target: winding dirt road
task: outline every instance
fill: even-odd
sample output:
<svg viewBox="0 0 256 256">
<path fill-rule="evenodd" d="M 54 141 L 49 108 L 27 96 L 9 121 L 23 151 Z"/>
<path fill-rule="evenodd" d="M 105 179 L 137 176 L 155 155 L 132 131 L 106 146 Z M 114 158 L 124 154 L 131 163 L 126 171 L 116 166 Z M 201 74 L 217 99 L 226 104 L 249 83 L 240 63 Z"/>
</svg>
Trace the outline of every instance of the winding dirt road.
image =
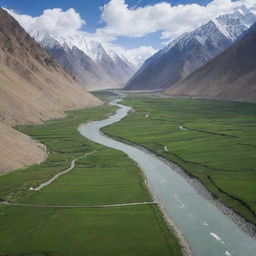
<svg viewBox="0 0 256 256">
<path fill-rule="evenodd" d="M 43 183 L 42 184 L 35 188 L 31 187 L 30 190 L 34 191 L 38 191 L 45 187 L 49 185 L 58 178 L 63 175 L 67 173 L 72 170 L 75 166 L 75 162 L 79 159 L 84 158 L 91 154 L 96 152 L 97 151 L 93 151 L 91 152 L 90 152 L 81 157 L 79 157 L 71 161 L 71 164 L 69 168 L 57 174 L 49 180 Z"/>
</svg>

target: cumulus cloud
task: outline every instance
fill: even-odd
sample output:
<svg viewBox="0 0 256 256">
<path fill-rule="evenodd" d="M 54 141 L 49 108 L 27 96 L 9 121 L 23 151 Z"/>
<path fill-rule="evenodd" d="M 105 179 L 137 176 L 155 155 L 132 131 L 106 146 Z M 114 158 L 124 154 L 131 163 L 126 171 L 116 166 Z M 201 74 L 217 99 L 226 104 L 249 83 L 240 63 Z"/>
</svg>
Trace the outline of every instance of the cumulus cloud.
<svg viewBox="0 0 256 256">
<path fill-rule="evenodd" d="M 153 55 L 157 50 L 150 46 L 141 46 L 137 48 L 126 50 L 123 49 L 123 48 L 112 44 L 112 45 L 109 46 L 111 47 L 117 52 L 121 53 L 129 59 L 136 67 L 140 67 L 146 59 Z"/>
<path fill-rule="evenodd" d="M 87 24 L 73 8 L 69 9 L 65 11 L 56 7 L 55 9 L 48 9 L 43 11 L 42 15 L 36 17 L 32 17 L 28 15 L 20 14 L 16 13 L 14 10 L 10 10 L 6 9 L 20 24 L 29 34 L 39 31 L 43 31 L 47 32 L 54 37 L 65 36 L 70 36 L 81 35 L 85 36 L 89 40 L 96 41 L 101 43 L 121 54 L 125 56 L 136 66 L 140 66 L 144 60 L 157 51 L 153 47 L 149 46 L 141 46 L 141 47 L 128 50 L 125 49 L 119 45 L 111 43 L 112 36 L 106 36 L 108 35 L 100 36 L 98 34 L 90 33 L 81 30 L 82 25 Z"/>
<path fill-rule="evenodd" d="M 27 32 L 31 33 L 35 30 L 45 31 L 53 35 L 70 35 L 76 32 L 86 23 L 75 10 L 71 8 L 65 11 L 59 8 L 50 9 L 44 10 L 43 14 L 37 17 L 33 17 L 26 15 L 18 14 L 12 10 L 6 10 L 15 18 L 16 18 L 21 25 Z"/>
<path fill-rule="evenodd" d="M 141 37 L 153 32 L 160 31 L 162 32 L 162 39 L 167 39 L 176 37 L 184 33 L 192 30 L 204 23 L 217 16 L 228 12 L 232 12 L 236 7 L 242 5 L 242 4 L 251 5 L 255 4 L 255 0 L 240 0 L 236 1 L 226 0 L 214 0 L 207 5 L 203 6 L 196 4 L 190 4 L 173 6 L 169 3 L 165 2 L 161 2 L 153 5 L 147 5 L 143 7 L 132 8 L 128 8 L 128 4 L 123 0 L 112 0 L 103 6 L 102 11 L 102 21 L 105 22 L 106 26 L 97 30 L 96 34 L 115 37 L 119 36 L 136 37 Z"/>
<path fill-rule="evenodd" d="M 138 48 L 127 50 L 111 42 L 119 36 L 134 37 L 143 37 L 150 33 L 160 31 L 162 39 L 167 42 L 185 32 L 191 31 L 200 25 L 221 14 L 231 12 L 238 6 L 244 4 L 248 6 L 255 6 L 255 0 L 238 0 L 234 2 L 230 0 L 213 0 L 206 6 L 201 6 L 197 4 L 190 4 L 173 6 L 165 1 L 152 5 L 147 5 L 143 7 L 134 6 L 129 8 L 125 0 L 111 0 L 101 8 L 102 11 L 101 18 L 105 25 L 94 33 L 87 33 L 82 30 L 82 26 L 86 24 L 85 20 L 81 18 L 80 14 L 72 8 L 65 10 L 58 8 L 44 10 L 40 16 L 34 17 L 27 15 L 19 14 L 12 10 L 7 10 L 23 27 L 28 33 L 32 34 L 36 31 L 46 31 L 54 37 L 65 36 L 71 36 L 82 33 L 92 40 L 98 41 L 113 48 L 122 53 L 126 56 L 137 66 L 141 65 L 144 60 L 153 54 L 156 50 L 150 46 L 142 46 Z"/>
</svg>

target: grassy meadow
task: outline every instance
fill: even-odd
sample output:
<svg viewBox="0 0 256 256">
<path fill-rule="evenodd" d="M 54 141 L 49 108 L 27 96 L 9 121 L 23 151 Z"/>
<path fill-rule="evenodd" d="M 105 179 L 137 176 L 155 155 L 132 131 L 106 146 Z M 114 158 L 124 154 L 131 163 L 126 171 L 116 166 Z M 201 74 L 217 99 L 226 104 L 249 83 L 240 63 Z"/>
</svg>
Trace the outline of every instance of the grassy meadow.
<svg viewBox="0 0 256 256">
<path fill-rule="evenodd" d="M 31 136 L 46 145 L 48 150 L 48 157 L 46 161 L 39 165 L 15 171 L 0 177 L 0 199 L 15 202 L 34 204 L 65 205 L 77 205 L 108 204 L 151 201 L 152 199 L 144 184 L 142 174 L 138 167 L 121 152 L 101 146 L 86 139 L 77 131 L 77 127 L 82 123 L 106 118 L 107 114 L 115 111 L 113 107 L 102 106 L 82 110 L 69 112 L 66 118 L 46 122 L 42 125 L 22 127 L 18 127 L 19 130 Z M 109 208 L 41 208 L 33 207 L 0 205 L 0 255 L 11 256 L 92 256 L 132 255 L 136 256 L 163 255 L 181 255 L 181 249 L 177 239 L 167 226 L 158 208 L 154 205 L 143 205 Z M 79 159 L 76 163 L 76 167 L 68 173 L 60 177 L 48 186 L 37 192 L 28 190 L 31 187 L 35 187 L 69 167 L 71 160 L 92 151 L 96 152 L 87 157 Z"/>
<path fill-rule="evenodd" d="M 140 144 L 162 156 L 176 163 L 191 175 L 198 178 L 206 187 L 210 191 L 219 199 L 250 221 L 256 224 L 256 110 L 256 104 L 180 98 L 156 98 L 144 96 L 135 97 L 131 96 L 124 100 L 124 104 L 131 106 L 135 109 L 126 118 L 117 123 L 105 128 L 104 131 L 110 135 L 122 138 Z"/>
</svg>

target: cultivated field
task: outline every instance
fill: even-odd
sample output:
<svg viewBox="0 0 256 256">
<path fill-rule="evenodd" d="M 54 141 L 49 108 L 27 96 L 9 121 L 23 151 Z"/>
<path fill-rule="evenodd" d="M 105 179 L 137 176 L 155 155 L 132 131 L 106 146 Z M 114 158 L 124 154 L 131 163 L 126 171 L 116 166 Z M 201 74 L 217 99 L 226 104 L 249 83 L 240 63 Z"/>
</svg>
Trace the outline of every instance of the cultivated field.
<svg viewBox="0 0 256 256">
<path fill-rule="evenodd" d="M 142 174 L 138 167 L 121 152 L 98 145 L 87 140 L 77 131 L 77 127 L 82 123 L 105 118 L 109 112 L 114 112 L 114 108 L 104 106 L 70 112 L 67 118 L 47 122 L 43 125 L 30 127 L 20 127 L 19 130 L 39 140 L 47 146 L 49 153 L 47 161 L 39 166 L 34 166 L 7 174 L 0 177 L 0 199 L 12 202 L 32 204 L 71 206 L 113 204 L 152 201 L 151 196 L 145 187 Z M 111 255 L 136 255 L 140 256 L 159 255 L 182 255 L 179 243 L 164 221 L 156 205 L 142 205 L 108 208 L 45 208 L 22 206 L 0 205 L 0 255 L 58 256 Z M 75 168 L 38 192 L 29 190 L 48 180 L 58 173 L 68 168 L 72 160 L 92 151 L 96 151 L 86 157 L 77 160 Z"/>
</svg>

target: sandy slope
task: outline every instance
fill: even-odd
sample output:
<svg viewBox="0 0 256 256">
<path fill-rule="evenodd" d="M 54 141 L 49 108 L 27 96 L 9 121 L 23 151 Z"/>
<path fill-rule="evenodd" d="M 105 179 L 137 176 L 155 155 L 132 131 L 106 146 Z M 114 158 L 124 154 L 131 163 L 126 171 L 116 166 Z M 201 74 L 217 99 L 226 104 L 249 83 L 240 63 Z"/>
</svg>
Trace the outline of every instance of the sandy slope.
<svg viewBox="0 0 256 256">
<path fill-rule="evenodd" d="M 1 158 L 0 163 L 0 175 L 15 169 L 22 168 L 22 167 L 34 164 L 38 164 L 44 160 L 47 156 L 45 147 L 39 143 L 32 140 L 29 136 L 25 135 L 2 123 L 0 123 L 0 154 Z"/>
<path fill-rule="evenodd" d="M 98 105 L 101 102 L 87 91 L 85 87 L 59 65 L 55 61 L 46 51 L 41 48 L 7 12 L 0 8 L 0 124 L 1 122 L 0 131 L 0 164 L 1 172 L 5 172 L 40 162 L 45 158 L 45 153 L 39 144 L 34 142 L 26 136 L 23 135 L 4 125 L 36 124 L 48 119 L 61 117 L 65 116 L 64 111 Z"/>
</svg>

